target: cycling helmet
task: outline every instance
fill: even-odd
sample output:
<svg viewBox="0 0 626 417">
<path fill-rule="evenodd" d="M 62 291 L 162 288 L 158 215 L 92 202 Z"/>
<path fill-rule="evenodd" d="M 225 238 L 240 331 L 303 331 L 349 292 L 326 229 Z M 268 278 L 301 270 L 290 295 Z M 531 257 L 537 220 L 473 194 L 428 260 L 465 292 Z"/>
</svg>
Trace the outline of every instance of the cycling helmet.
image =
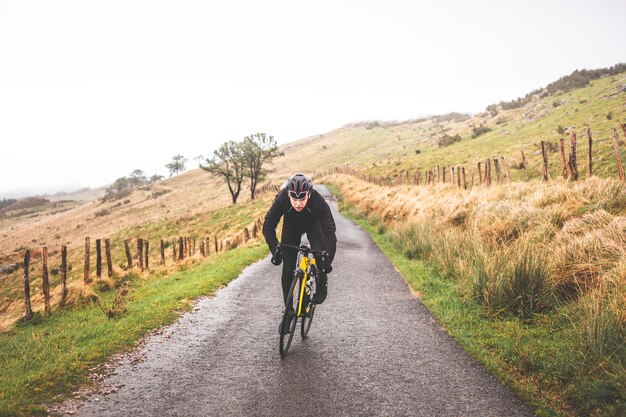
<svg viewBox="0 0 626 417">
<path fill-rule="evenodd" d="M 297 199 L 302 199 L 306 197 L 308 193 L 313 187 L 311 180 L 302 173 L 297 173 L 290 177 L 287 183 L 287 187 L 290 197 Z"/>
</svg>

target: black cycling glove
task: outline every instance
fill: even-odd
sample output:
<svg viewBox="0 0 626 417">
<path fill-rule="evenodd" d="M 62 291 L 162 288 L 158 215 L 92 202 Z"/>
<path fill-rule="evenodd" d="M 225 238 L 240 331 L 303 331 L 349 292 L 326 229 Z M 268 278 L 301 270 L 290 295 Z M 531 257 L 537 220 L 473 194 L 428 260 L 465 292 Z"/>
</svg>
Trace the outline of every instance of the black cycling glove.
<svg viewBox="0 0 626 417">
<path fill-rule="evenodd" d="M 283 259 L 282 254 L 282 250 L 280 246 L 278 246 L 274 252 L 272 257 L 271 259 L 271 263 L 277 266 L 281 264 Z"/>
</svg>

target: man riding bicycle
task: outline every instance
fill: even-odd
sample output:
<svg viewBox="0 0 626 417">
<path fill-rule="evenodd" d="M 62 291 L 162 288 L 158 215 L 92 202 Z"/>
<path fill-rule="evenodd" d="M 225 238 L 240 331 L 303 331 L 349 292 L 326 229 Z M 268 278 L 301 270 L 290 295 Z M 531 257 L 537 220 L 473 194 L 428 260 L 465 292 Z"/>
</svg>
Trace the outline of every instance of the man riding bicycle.
<svg viewBox="0 0 626 417">
<path fill-rule="evenodd" d="M 282 274 L 282 286 L 284 301 L 287 297 L 297 260 L 297 250 L 280 247 L 276 236 L 276 229 L 281 217 L 284 217 L 281 239 L 282 243 L 296 246 L 300 245 L 302 235 L 306 233 L 312 249 L 319 251 L 325 251 L 326 255 L 316 256 L 316 261 L 320 271 L 316 285 L 316 291 L 313 302 L 320 305 L 327 297 L 327 274 L 333 270 L 331 264 L 334 258 L 336 250 L 336 226 L 329 205 L 321 195 L 314 189 L 311 180 L 301 173 L 297 173 L 290 177 L 285 187 L 280 190 L 265 217 L 263 228 L 263 233 L 272 255 L 272 264 L 279 265 L 284 259 Z M 279 330 L 283 332 L 288 331 L 289 323 L 282 323 Z"/>
</svg>

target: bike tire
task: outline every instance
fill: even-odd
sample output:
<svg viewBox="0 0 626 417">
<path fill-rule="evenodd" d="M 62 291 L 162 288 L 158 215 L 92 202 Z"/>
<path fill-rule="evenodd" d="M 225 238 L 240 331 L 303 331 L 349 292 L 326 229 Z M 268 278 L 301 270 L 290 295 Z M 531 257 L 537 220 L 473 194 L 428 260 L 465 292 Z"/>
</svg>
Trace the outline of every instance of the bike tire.
<svg viewBox="0 0 626 417">
<path fill-rule="evenodd" d="M 281 323 L 284 323 L 290 315 L 293 316 L 292 320 L 290 324 L 290 329 L 289 333 L 280 335 L 279 347 L 280 355 L 284 358 L 287 354 L 291 345 L 298 319 L 297 314 L 298 297 L 293 296 L 300 293 L 300 286 L 302 282 L 300 275 L 296 273 L 292 282 L 285 305 L 285 309 Z"/>
</svg>

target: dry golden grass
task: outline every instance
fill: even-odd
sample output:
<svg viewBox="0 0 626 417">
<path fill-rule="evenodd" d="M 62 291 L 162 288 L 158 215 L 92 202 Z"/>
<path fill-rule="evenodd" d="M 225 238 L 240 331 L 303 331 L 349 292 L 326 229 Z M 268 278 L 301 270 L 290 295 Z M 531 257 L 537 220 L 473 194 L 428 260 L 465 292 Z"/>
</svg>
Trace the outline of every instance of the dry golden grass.
<svg viewBox="0 0 626 417">
<path fill-rule="evenodd" d="M 494 258 L 510 257 L 522 246 L 529 245 L 544 254 L 554 286 L 563 293 L 571 296 L 591 289 L 611 271 L 626 263 L 626 186 L 617 180 L 593 178 L 575 183 L 565 181 L 513 183 L 488 188 L 476 187 L 470 191 L 464 191 L 452 185 L 383 187 L 343 175 L 334 175 L 327 179 L 339 187 L 345 199 L 364 213 L 375 215 L 386 227 L 397 228 L 407 224 L 418 224 L 420 230 L 430 230 L 432 235 L 429 243 L 450 272 L 463 270 L 454 264 L 463 263 L 456 254 L 468 247 L 467 241 L 477 241 L 488 248 Z"/>
<path fill-rule="evenodd" d="M 190 267 L 202 261 L 200 253 L 173 264 L 171 247 L 166 248 L 166 267 L 159 266 L 158 237 L 171 242 L 176 236 L 211 237 L 210 253 L 214 252 L 214 237 L 218 237 L 220 248 L 225 249 L 243 244 L 242 228 L 246 226 L 251 234 L 255 222 L 264 215 L 274 193 L 269 191 L 261 195 L 253 205 L 247 195 L 242 195 L 235 209 L 221 214 L 218 222 L 212 219 L 220 210 L 231 207 L 230 196 L 224 185 L 200 170 L 194 170 L 146 188 L 138 190 L 119 200 L 107 202 L 94 201 L 63 212 L 52 213 L 40 212 L 37 217 L 21 217 L 5 218 L 0 221 L 0 261 L 4 264 L 21 263 L 26 248 L 31 248 L 31 293 L 34 312 L 43 310 L 41 267 L 41 246 L 49 247 L 49 267 L 53 311 L 60 307 L 60 278 L 59 271 L 61 245 L 68 245 L 68 288 L 70 292 L 65 307 L 93 298 L 93 291 L 82 285 L 84 240 L 87 235 L 91 238 L 91 277 L 95 276 L 95 238 L 111 238 L 114 279 L 132 273 L 142 278 L 171 273 L 178 269 Z M 23 270 L 21 265 L 16 272 L 0 276 L 3 285 L 0 289 L 0 331 L 6 331 L 24 315 Z M 150 271 L 142 273 L 135 268 L 127 271 L 123 245 L 123 238 L 131 238 L 131 254 L 136 257 L 135 238 L 145 238 L 151 234 Z M 90 285 L 103 291 L 117 284 L 103 277 Z M 200 241 L 196 245 L 196 252 L 200 251 Z M 247 225 L 244 219 L 254 219 Z M 108 214 L 96 215 L 104 211 Z"/>
</svg>

